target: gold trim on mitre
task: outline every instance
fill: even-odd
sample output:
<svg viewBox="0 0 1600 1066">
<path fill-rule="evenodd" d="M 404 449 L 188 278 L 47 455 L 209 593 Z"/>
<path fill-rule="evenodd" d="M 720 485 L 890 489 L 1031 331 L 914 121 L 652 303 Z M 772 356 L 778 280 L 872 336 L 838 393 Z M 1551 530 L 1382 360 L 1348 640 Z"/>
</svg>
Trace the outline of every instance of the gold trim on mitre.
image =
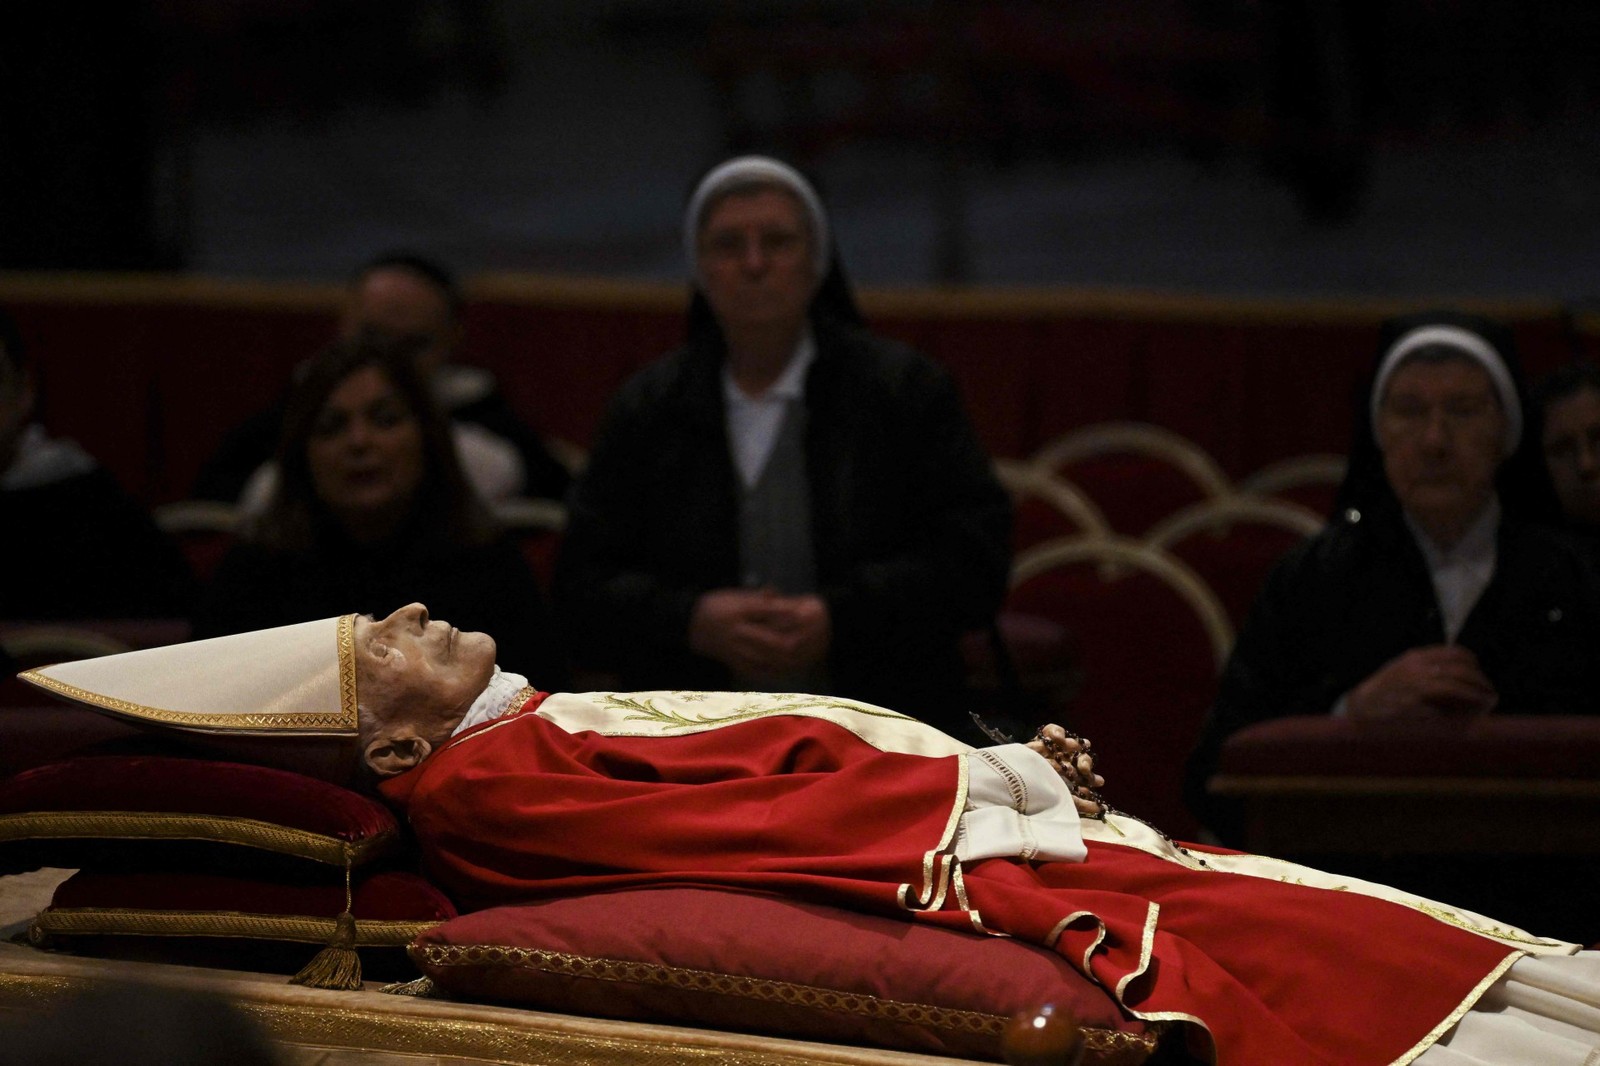
<svg viewBox="0 0 1600 1066">
<path fill-rule="evenodd" d="M 70 700 L 137 720 L 210 733 L 318 736 L 354 736 L 358 722 L 354 648 L 354 614 L 305 623 L 53 665 L 25 671 L 18 677 Z"/>
</svg>

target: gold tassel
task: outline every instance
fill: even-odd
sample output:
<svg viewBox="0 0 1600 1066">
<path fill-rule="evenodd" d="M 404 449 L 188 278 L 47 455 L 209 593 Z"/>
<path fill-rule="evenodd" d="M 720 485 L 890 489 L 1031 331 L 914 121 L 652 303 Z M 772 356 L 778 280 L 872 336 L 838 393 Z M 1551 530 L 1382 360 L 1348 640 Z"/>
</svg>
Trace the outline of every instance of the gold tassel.
<svg viewBox="0 0 1600 1066">
<path fill-rule="evenodd" d="M 355 990 L 362 987 L 362 971 L 360 958 L 355 948 L 356 925 L 352 910 L 351 871 L 347 860 L 345 875 L 346 908 L 337 918 L 334 934 L 328 944 L 290 980 L 292 984 L 324 989 Z"/>
<path fill-rule="evenodd" d="M 291 983 L 316 988 L 347 990 L 362 988 L 361 960 L 355 948 L 355 921 L 352 913 L 346 911 L 338 916 L 335 933 L 328 945 L 291 979 Z"/>
</svg>

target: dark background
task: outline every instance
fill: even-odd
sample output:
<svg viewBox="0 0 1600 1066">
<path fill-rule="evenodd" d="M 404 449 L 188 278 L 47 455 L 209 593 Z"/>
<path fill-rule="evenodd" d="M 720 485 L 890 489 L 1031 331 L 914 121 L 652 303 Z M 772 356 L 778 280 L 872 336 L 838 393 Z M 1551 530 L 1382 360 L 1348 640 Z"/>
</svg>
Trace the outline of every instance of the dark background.
<svg viewBox="0 0 1600 1066">
<path fill-rule="evenodd" d="M 1218 292 L 1440 297 L 1531 294 L 1590 304 L 1600 288 L 1600 4 L 1546 0 L 1021 0 L 905 3 L 429 0 L 156 0 L 108 4 L 5 4 L 0 19 L 0 270 L 172 270 L 245 277 L 334 278 L 375 250 L 405 244 L 442 257 L 464 272 L 520 271 L 669 279 L 681 276 L 677 212 L 698 171 L 733 150 L 771 149 L 813 170 L 833 204 L 848 264 L 867 283 L 1067 284 Z"/>
</svg>

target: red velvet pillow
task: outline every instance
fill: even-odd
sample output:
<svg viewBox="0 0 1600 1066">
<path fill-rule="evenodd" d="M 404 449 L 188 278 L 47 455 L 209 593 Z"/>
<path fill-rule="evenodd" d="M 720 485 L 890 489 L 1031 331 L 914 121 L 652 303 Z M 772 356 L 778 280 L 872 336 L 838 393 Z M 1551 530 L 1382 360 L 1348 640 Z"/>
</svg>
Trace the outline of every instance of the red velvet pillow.
<svg viewBox="0 0 1600 1066">
<path fill-rule="evenodd" d="M 1155 1050 L 1158 1027 L 1124 1017 L 1107 995 L 1057 955 L 1021 942 L 754 894 L 698 888 L 651 888 L 544 901 L 473 912 L 427 930 L 409 948 L 413 960 L 442 990 L 463 998 L 484 999 L 584 1015 L 723 1028 L 970 1057 L 999 1058 L 1001 1032 L 1010 1016 L 1050 1000 L 1070 1007 L 1084 1022 L 1092 1064 L 1140 1064 Z"/>
<path fill-rule="evenodd" d="M 57 887 L 50 906 L 37 916 L 29 930 L 32 938 L 88 935 L 241 938 L 326 943 L 334 936 L 336 918 L 344 911 L 346 899 L 342 876 L 319 884 L 291 883 L 197 872 L 98 873 L 80 870 Z M 350 911 L 355 919 L 355 947 L 400 947 L 428 928 L 457 916 L 453 904 L 436 888 L 417 874 L 401 871 L 383 871 L 353 882 Z"/>
<path fill-rule="evenodd" d="M 296 773 L 247 764 L 168 756 L 120 755 L 70 758 L 28 770 L 0 782 L 0 873 L 46 865 L 79 868 L 126 864 L 131 857 L 170 855 L 180 848 L 208 864 L 223 857 L 254 863 L 268 855 L 342 866 L 358 867 L 390 848 L 399 839 L 399 827 L 390 809 L 371 797 Z"/>
</svg>

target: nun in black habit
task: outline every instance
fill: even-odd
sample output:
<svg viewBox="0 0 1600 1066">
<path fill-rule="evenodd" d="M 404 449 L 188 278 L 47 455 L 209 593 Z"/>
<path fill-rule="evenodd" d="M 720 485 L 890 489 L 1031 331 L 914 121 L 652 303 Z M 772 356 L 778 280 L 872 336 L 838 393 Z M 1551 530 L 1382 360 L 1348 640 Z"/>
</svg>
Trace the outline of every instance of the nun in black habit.
<svg viewBox="0 0 1600 1066">
<path fill-rule="evenodd" d="M 1522 442 L 1523 392 L 1509 330 L 1481 318 L 1439 311 L 1392 320 L 1384 326 L 1371 388 L 1358 408 L 1348 474 L 1328 527 L 1287 555 L 1269 575 L 1224 669 L 1218 696 L 1187 767 L 1186 794 L 1191 807 L 1225 842 L 1238 840 L 1238 812 L 1205 791 L 1227 737 L 1256 722 L 1297 715 L 1342 715 L 1365 719 L 1512 714 L 1589 714 L 1600 710 L 1600 582 L 1574 542 L 1542 524 L 1550 512 L 1546 482 L 1530 469 L 1538 454 Z"/>
<path fill-rule="evenodd" d="M 811 184 L 784 163 L 752 155 L 721 164 L 701 179 L 685 211 L 685 241 L 693 279 L 687 343 L 631 378 L 613 399 L 583 475 L 569 498 L 570 518 L 557 565 L 555 591 L 581 662 L 629 688 L 812 691 L 902 708 L 955 735 L 976 741 L 964 691 L 959 636 L 990 624 L 1004 594 L 1009 564 L 1010 508 L 946 372 L 921 354 L 867 332 L 830 240 L 828 219 Z"/>
</svg>

